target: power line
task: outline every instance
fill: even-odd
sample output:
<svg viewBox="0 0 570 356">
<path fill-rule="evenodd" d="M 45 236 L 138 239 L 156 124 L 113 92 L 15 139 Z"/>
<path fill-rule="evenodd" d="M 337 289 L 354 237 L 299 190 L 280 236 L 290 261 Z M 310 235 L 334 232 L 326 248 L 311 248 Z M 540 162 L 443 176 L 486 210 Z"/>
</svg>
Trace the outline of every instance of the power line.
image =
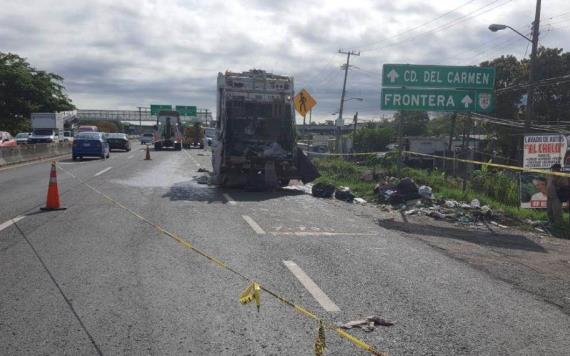
<svg viewBox="0 0 570 356">
<path fill-rule="evenodd" d="M 476 0 L 470 0 L 459 6 L 449 11 L 444 13 L 429 21 L 399 33 L 384 40 L 382 41 L 392 40 L 401 36 L 405 34 L 409 33 L 432 23 L 462 8 L 475 1 Z M 360 46 L 360 48 L 367 48 L 371 46 L 371 44 L 367 44 L 369 45 Z M 381 41 L 376 41 L 378 42 L 372 42 L 375 44 L 379 43 Z"/>
</svg>

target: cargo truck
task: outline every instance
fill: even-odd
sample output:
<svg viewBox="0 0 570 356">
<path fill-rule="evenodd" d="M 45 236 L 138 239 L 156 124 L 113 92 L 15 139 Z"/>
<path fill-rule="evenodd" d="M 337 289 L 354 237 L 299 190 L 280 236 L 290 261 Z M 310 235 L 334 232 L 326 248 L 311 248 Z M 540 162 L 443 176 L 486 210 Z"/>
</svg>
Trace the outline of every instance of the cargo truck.
<svg viewBox="0 0 570 356">
<path fill-rule="evenodd" d="M 172 148 L 176 150 L 182 150 L 182 127 L 179 113 L 175 111 L 160 111 L 157 116 L 157 121 L 154 130 L 154 134 L 153 141 L 155 150 L 160 150 L 166 148 Z"/>
<path fill-rule="evenodd" d="M 183 124 L 183 135 L 182 144 L 183 148 L 204 148 L 204 130 L 199 122 L 193 123 L 189 122 L 191 123 Z"/>
<path fill-rule="evenodd" d="M 57 113 L 32 113 L 31 118 L 32 132 L 28 139 L 28 143 L 32 144 L 39 143 L 47 143 L 58 142 L 63 139 L 64 119 L 68 116 L 68 112 L 61 112 Z"/>
<path fill-rule="evenodd" d="M 212 181 L 223 186 L 236 186 L 266 189 L 287 185 L 291 179 L 301 179 L 304 183 L 309 182 L 319 177 L 318 172 L 302 151 L 296 146 L 295 115 L 293 103 L 294 85 L 292 77 L 274 74 L 254 69 L 249 71 L 240 73 L 227 72 L 218 74 L 217 83 L 217 116 L 216 129 L 217 141 L 213 147 L 212 162 L 214 172 Z"/>
</svg>

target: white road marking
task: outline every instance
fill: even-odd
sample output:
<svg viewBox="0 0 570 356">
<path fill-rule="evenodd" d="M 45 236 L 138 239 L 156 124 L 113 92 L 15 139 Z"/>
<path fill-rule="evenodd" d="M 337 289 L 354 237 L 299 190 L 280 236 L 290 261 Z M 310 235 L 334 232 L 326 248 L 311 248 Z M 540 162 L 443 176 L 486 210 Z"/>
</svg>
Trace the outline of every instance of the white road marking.
<svg viewBox="0 0 570 356">
<path fill-rule="evenodd" d="M 98 176 L 105 173 L 110 170 L 112 169 L 112 167 L 108 167 L 99 172 L 94 175 L 94 176 Z"/>
<path fill-rule="evenodd" d="M 292 236 L 374 236 L 378 233 L 368 233 L 340 232 L 336 232 L 314 231 L 272 231 L 269 233 L 275 236 L 281 235 Z"/>
<path fill-rule="evenodd" d="M 0 231 L 1 231 L 16 223 L 24 218 L 26 216 L 19 216 L 5 222 L 1 224 L 0 225 Z"/>
<path fill-rule="evenodd" d="M 250 217 L 246 215 L 242 215 L 242 217 L 250 226 L 256 233 L 260 235 L 264 235 L 265 233 L 265 231 Z"/>
<path fill-rule="evenodd" d="M 339 312 L 340 310 L 338 306 L 328 297 L 308 275 L 293 261 L 282 261 L 285 265 L 294 275 L 309 292 L 315 299 L 326 311 L 331 312 Z"/>
<path fill-rule="evenodd" d="M 224 198 L 225 198 L 230 205 L 237 205 L 237 202 L 230 197 L 227 193 L 223 193 Z"/>
</svg>

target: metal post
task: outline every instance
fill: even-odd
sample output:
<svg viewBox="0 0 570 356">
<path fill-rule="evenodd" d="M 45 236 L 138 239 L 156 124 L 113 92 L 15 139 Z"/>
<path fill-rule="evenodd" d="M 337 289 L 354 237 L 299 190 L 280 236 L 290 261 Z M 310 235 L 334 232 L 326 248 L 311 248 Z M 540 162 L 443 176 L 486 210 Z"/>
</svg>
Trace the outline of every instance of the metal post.
<svg viewBox="0 0 570 356">
<path fill-rule="evenodd" d="M 397 175 L 399 179 L 401 176 L 402 154 L 402 136 L 403 126 L 402 122 L 403 118 L 403 116 L 400 112 L 400 116 L 398 122 L 398 147 L 397 168 Z"/>
<path fill-rule="evenodd" d="M 534 104 L 534 93 L 535 71 L 537 51 L 538 47 L 539 31 L 540 20 L 541 4 L 541 0 L 537 0 L 536 2 L 535 19 L 533 23 L 532 40 L 532 49 L 530 58 L 529 69 L 529 84 L 527 92 L 527 113 L 525 123 L 525 129 L 530 130 L 531 124 L 535 121 Z"/>
<path fill-rule="evenodd" d="M 353 126 L 352 144 L 352 151 L 354 152 L 355 139 L 357 127 L 358 117 L 358 112 L 356 112 L 353 119 L 354 127 Z"/>
<path fill-rule="evenodd" d="M 343 116 L 344 101 L 346 90 L 346 86 L 348 71 L 350 64 L 350 55 L 360 56 L 360 52 L 352 51 L 343 51 L 339 49 L 338 53 L 345 54 L 347 55 L 347 59 L 344 70 L 345 69 L 343 85 L 340 104 L 339 114 L 336 125 L 339 127 L 343 126 L 343 119 L 342 114 Z M 336 141 L 337 151 L 340 151 L 340 129 L 338 129 L 337 134 Z"/>
</svg>

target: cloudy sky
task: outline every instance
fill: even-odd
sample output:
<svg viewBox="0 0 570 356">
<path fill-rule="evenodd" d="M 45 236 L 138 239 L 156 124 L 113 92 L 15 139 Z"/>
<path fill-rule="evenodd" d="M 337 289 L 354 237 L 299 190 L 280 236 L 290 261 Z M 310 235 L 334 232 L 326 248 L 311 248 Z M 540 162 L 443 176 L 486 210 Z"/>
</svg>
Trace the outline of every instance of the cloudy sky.
<svg viewBox="0 0 570 356">
<path fill-rule="evenodd" d="M 347 101 L 345 108 L 345 119 L 358 110 L 361 118 L 370 120 L 382 117 L 379 107 L 380 75 L 382 63 L 400 63 L 470 65 L 505 54 L 528 57 L 530 50 L 527 41 L 511 31 L 491 32 L 486 27 L 491 23 L 505 23 L 527 34 L 534 16 L 535 0 L 398 0 L 324 0 L 318 1 L 200 0 L 0 0 L 0 51 L 16 53 L 27 58 L 33 66 L 60 74 L 72 100 L 80 109 L 130 109 L 155 103 L 186 104 L 215 110 L 216 73 L 227 70 L 240 71 L 256 68 L 294 76 L 296 89 L 306 88 L 318 101 L 312 117 L 317 120 L 332 119 L 331 113 L 338 110 L 343 74 L 339 67 L 347 58 L 338 53 L 339 48 L 361 50 L 361 55 L 350 60 L 356 66 L 349 71 L 348 97 L 362 97 L 364 101 Z M 543 2 L 540 45 L 570 49 L 570 2 L 566 0 L 547 0 Z"/>
</svg>

